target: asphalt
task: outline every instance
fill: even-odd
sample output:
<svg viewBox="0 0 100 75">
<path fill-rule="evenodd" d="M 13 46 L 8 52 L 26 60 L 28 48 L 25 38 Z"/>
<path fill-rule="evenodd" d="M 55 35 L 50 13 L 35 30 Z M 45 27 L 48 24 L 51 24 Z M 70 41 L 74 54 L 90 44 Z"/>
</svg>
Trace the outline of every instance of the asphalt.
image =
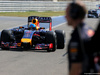
<svg viewBox="0 0 100 75">
<path fill-rule="evenodd" d="M 27 27 L 28 22 L 27 24 L 28 20 L 28 18 L 26 17 L 10 17 L 0 16 L 0 31 L 2 31 L 4 29 L 10 29 L 15 28 L 21 26 Z M 52 26 L 55 26 L 62 23 L 66 22 L 64 16 L 60 16 L 56 17 L 57 16 L 53 17 L 52 18 Z M 40 23 L 40 26 L 47 28 L 49 28 L 49 23 Z"/>
<path fill-rule="evenodd" d="M 60 50 L 61 49 L 58 49 L 54 52 L 49 52 L 49 53 L 44 50 L 32 50 L 26 51 L 10 50 L 8 51 L 4 50 L 0 50 L 0 75 L 68 75 L 68 64 L 67 55 L 68 54 L 64 55 L 66 53 L 67 49 L 67 47 L 66 47 L 70 38 L 70 33 L 72 32 L 72 28 L 65 23 L 64 25 L 64 23 L 57 26 L 54 26 L 53 30 L 59 30 L 57 29 L 64 30 L 66 33 L 66 43 L 65 48 Z M 86 19 L 85 22 L 94 29 L 98 26 L 97 25 L 98 19 Z M 2 25 L 0 25 L 0 30 L 8 28 L 10 28 L 8 27 L 12 24 L 7 21 L 11 20 L 9 18 L 6 22 L 8 23 L 10 24 L 7 26 L 3 26 L 4 22 L 3 24 L 0 20 L 0 22 Z M 19 22 L 16 21 L 16 26 L 17 24 L 18 26 Z M 20 24 L 21 26 L 21 24 L 23 20 L 21 22 L 20 20 Z"/>
</svg>

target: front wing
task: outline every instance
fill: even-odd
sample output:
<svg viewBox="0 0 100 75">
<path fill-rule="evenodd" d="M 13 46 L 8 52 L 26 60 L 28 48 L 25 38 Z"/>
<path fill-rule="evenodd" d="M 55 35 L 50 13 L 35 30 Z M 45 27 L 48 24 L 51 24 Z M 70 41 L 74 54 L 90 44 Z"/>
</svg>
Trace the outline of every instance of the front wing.
<svg viewBox="0 0 100 75">
<path fill-rule="evenodd" d="M 13 49 L 18 48 L 22 48 L 21 43 L 10 43 L 8 42 L 4 43 L 6 42 L 1 42 L 1 47 L 5 47 Z M 52 49 L 53 48 L 53 44 L 52 43 L 48 44 L 47 44 L 41 43 L 43 44 L 37 44 L 30 47 L 33 49 Z"/>
</svg>

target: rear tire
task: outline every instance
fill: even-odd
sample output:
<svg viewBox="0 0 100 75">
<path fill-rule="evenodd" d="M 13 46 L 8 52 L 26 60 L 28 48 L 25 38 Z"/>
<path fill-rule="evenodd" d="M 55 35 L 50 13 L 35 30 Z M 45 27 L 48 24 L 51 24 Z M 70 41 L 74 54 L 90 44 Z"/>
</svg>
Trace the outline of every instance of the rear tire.
<svg viewBox="0 0 100 75">
<path fill-rule="evenodd" d="M 90 18 L 89 15 L 88 18 Z"/>
<path fill-rule="evenodd" d="M 10 30 L 3 30 L 1 33 L 1 41 L 6 42 L 11 42 L 12 41 L 13 43 L 14 39 L 14 36 L 13 38 L 12 31 Z M 9 47 L 1 47 L 2 50 L 9 50 Z"/>
<path fill-rule="evenodd" d="M 55 32 L 57 36 L 57 49 L 63 49 L 65 46 L 65 32 L 62 30 L 55 30 Z"/>
<path fill-rule="evenodd" d="M 48 44 L 52 43 L 53 44 L 53 48 L 51 50 L 48 48 L 47 52 L 53 51 L 52 52 L 56 51 L 56 36 L 55 32 L 51 31 L 48 31 L 46 34 L 46 38 L 45 36 L 46 40 L 47 45 Z"/>
</svg>

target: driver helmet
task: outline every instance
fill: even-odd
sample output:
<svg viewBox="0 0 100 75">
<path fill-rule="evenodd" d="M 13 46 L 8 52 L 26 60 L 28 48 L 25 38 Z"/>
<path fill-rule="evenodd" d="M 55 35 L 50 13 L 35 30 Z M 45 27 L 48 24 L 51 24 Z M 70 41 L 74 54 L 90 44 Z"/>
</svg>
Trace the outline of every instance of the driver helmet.
<svg viewBox="0 0 100 75">
<path fill-rule="evenodd" d="M 30 24 L 29 28 L 30 27 L 32 28 L 35 27 L 37 26 L 34 24 Z"/>
<path fill-rule="evenodd" d="M 34 24 L 30 24 L 29 29 L 35 30 L 36 29 L 36 25 Z"/>
</svg>

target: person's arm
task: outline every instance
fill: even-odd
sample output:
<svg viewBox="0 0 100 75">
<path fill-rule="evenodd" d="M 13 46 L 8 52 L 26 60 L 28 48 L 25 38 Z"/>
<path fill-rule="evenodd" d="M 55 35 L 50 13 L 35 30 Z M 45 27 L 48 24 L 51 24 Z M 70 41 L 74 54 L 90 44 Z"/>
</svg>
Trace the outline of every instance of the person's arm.
<svg viewBox="0 0 100 75">
<path fill-rule="evenodd" d="M 80 74 L 82 71 L 82 63 L 73 63 L 71 64 L 71 68 L 69 74 L 70 75 L 80 75 Z"/>
<path fill-rule="evenodd" d="M 78 41 L 72 41 L 70 45 L 69 54 L 69 61 L 70 59 L 69 65 L 70 63 L 70 68 L 69 75 L 80 75 L 82 72 L 82 65 L 83 55 L 81 51 L 80 45 Z"/>
</svg>

